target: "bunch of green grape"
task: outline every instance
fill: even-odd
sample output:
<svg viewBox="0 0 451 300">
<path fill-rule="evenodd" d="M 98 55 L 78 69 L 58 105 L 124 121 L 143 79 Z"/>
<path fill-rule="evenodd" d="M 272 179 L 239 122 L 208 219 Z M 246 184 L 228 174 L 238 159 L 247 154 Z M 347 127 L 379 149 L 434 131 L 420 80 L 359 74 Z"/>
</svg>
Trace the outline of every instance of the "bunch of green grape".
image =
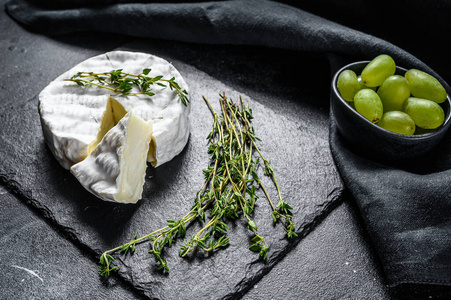
<svg viewBox="0 0 451 300">
<path fill-rule="evenodd" d="M 367 119 L 385 129 L 400 134 L 409 135 L 427 133 L 440 127 L 444 122 L 445 114 L 440 104 L 447 99 L 446 91 L 436 78 L 422 71 L 414 69 L 408 70 L 404 76 L 395 75 L 396 65 L 393 59 L 388 55 L 382 54 L 373 59 L 363 70 L 359 76 L 353 70 L 345 70 L 339 74 L 337 86 L 341 96 L 363 116 Z"/>
</svg>

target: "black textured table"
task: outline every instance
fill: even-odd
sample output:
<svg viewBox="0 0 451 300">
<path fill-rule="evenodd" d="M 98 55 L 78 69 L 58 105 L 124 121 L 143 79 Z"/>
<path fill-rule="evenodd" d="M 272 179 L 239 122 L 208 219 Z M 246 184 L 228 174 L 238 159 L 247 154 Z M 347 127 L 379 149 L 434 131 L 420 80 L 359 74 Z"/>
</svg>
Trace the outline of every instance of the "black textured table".
<svg viewBox="0 0 451 300">
<path fill-rule="evenodd" d="M 341 183 L 333 165 L 328 146 L 328 90 L 315 90 L 315 81 L 329 81 L 329 75 L 326 55 L 262 48 L 195 45 L 155 40 L 132 39 L 127 37 L 86 33 L 49 37 L 27 31 L 14 22 L 2 11 L 0 15 L 0 61 L 2 66 L 0 92 L 2 127 L 0 134 L 1 145 L 0 202 L 2 209 L 0 215 L 0 263 L 2 271 L 0 282 L 2 299 L 94 298 L 101 299 L 113 298 L 120 299 L 147 298 L 170 299 L 200 298 L 287 299 L 385 299 L 402 296 L 404 292 L 390 290 L 385 286 L 381 271 L 352 199 Z M 127 270 L 105 280 L 97 274 L 98 249 L 117 241 L 100 241 L 96 244 L 96 238 L 102 231 L 91 235 L 83 230 L 96 223 L 88 219 L 93 217 L 87 206 L 69 206 L 41 198 L 52 194 L 42 182 L 49 179 L 56 188 L 54 195 L 81 190 L 68 172 L 59 167 L 44 144 L 37 117 L 37 94 L 52 80 L 75 63 L 94 55 L 115 49 L 139 51 L 150 50 L 174 62 L 189 82 L 193 82 L 194 96 L 199 98 L 202 92 L 212 86 L 235 93 L 243 94 L 265 112 L 259 114 L 286 120 L 280 126 L 282 130 L 290 130 L 297 125 L 301 142 L 309 139 L 309 134 L 313 136 L 311 144 L 293 145 L 305 160 L 299 160 L 299 167 L 306 171 L 300 178 L 314 178 L 307 183 L 304 191 L 295 190 L 287 192 L 289 199 L 312 198 L 311 202 L 298 203 L 301 217 L 297 228 L 302 238 L 290 243 L 285 240 L 276 245 L 268 263 L 249 261 L 249 276 L 245 274 L 222 285 L 207 281 L 195 291 L 184 283 L 195 281 L 173 279 L 156 274 L 149 277 L 155 280 L 154 285 L 139 281 L 148 277 Z M 417 297 L 447 297 L 448 291 L 411 287 L 406 290 Z M 294 120 L 299 99 L 311 99 L 313 94 L 323 96 L 323 103 L 303 103 L 304 108 L 299 116 L 310 116 L 315 119 Z M 234 247 L 229 247 L 213 258 L 215 262 L 233 252 Z M 211 266 L 207 259 L 196 262 L 198 272 Z M 293 175 L 285 185 L 295 187 L 298 183 Z M 50 169 L 56 175 L 39 178 L 39 170 L 48 175 Z M 307 77 L 296 71 L 303 68 L 311 70 Z M 160 172 L 172 172 L 173 164 Z M 195 136 L 189 150 L 196 149 Z M 68 207 L 76 215 L 66 216 Z M 97 202 L 92 206 L 99 207 L 104 203 Z M 299 85 L 300 80 L 312 83 Z M 202 108 L 198 107 L 193 111 L 201 113 Z M 268 146 L 268 152 L 275 153 L 274 149 Z M 149 256 L 145 263 L 153 263 Z M 147 189 L 152 190 L 152 184 L 148 184 Z M 289 155 L 293 149 L 284 151 Z M 320 193 L 316 189 L 325 187 Z M 277 107 L 283 101 L 284 107 Z"/>
</svg>

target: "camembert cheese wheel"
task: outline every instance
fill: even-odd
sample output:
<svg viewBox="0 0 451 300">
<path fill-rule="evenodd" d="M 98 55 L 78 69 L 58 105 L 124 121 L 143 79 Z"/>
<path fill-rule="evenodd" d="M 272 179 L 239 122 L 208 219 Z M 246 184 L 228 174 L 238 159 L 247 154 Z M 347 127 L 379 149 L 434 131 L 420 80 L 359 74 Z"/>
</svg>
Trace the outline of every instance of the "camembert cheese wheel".
<svg viewBox="0 0 451 300">
<path fill-rule="evenodd" d="M 152 85 L 153 97 L 145 94 L 133 95 L 118 94 L 107 89 L 89 84 L 80 86 L 75 82 L 66 80 L 80 72 L 104 73 L 119 69 L 128 74 L 140 74 L 145 69 L 152 69 L 146 76 L 153 77 L 161 76 L 168 80 L 173 79 L 184 90 L 188 91 L 187 84 L 177 70 L 166 60 L 149 54 L 123 51 L 113 51 L 88 59 L 61 75 L 47 86 L 39 95 L 39 112 L 45 140 L 54 156 L 64 168 L 70 169 L 72 173 L 87 190 L 103 200 L 124 203 L 135 203 L 141 199 L 148 161 L 156 167 L 168 162 L 181 152 L 188 141 L 190 129 L 189 121 L 190 105 L 182 103 L 176 91 L 166 86 Z"/>
<path fill-rule="evenodd" d="M 157 85 L 152 85 L 152 92 L 156 94 L 151 97 L 145 94 L 137 95 L 124 95 L 91 85 L 79 86 L 74 82 L 64 81 L 79 72 L 107 72 L 120 69 L 131 74 L 139 74 L 145 69 L 151 69 L 149 76 L 153 77 L 162 75 L 166 80 L 174 77 L 176 82 L 184 89 L 188 91 L 187 85 L 183 78 L 173 65 L 161 58 L 145 53 L 122 51 L 112 51 L 87 59 L 61 75 L 48 85 L 39 95 L 39 111 L 45 140 L 58 162 L 66 169 L 88 157 L 103 137 L 127 112 L 131 112 L 146 121 L 151 121 L 153 125 L 149 150 L 147 160 L 157 167 L 171 160 L 182 151 L 188 140 L 190 129 L 189 118 L 190 106 L 185 106 L 181 101 L 175 90 Z"/>
</svg>

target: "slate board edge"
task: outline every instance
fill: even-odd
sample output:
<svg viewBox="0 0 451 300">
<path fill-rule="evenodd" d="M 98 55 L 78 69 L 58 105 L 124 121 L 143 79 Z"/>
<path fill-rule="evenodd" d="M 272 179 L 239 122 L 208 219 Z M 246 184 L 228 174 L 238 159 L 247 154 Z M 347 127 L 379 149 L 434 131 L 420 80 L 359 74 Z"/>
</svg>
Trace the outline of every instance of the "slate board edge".
<svg viewBox="0 0 451 300">
<path fill-rule="evenodd" d="M 235 288 L 230 294 L 224 296 L 222 299 L 235 299 L 242 296 L 256 283 L 265 275 L 269 273 L 275 265 L 279 262 L 305 237 L 341 203 L 343 199 L 343 191 L 337 188 L 329 194 L 330 200 L 325 202 L 325 206 L 317 207 L 313 215 L 312 221 L 301 224 L 297 232 L 298 236 L 295 240 L 290 241 L 280 252 L 274 253 L 267 258 L 268 263 L 253 276 L 244 278 Z M 25 204 L 41 218 L 53 229 L 59 234 L 68 240 L 83 253 L 96 264 L 98 259 L 101 254 L 100 250 L 91 249 L 88 245 L 82 242 L 70 229 L 60 224 L 53 218 L 50 210 L 39 202 L 33 199 L 31 192 L 22 190 L 20 184 L 13 180 L 9 180 L 2 174 L 0 174 L 0 184 Z M 144 289 L 140 289 L 124 276 L 119 273 L 112 273 L 113 276 L 130 287 L 141 296 L 150 296 L 148 292 Z"/>
<path fill-rule="evenodd" d="M 93 262 L 93 268 L 95 268 L 102 251 L 93 249 L 79 239 L 78 239 L 76 234 L 71 231 L 69 227 L 64 226 L 60 224 L 53 218 L 50 210 L 45 206 L 41 205 L 41 203 L 31 197 L 29 193 L 20 189 L 20 184 L 13 180 L 8 180 L 0 173 L 0 185 L 10 193 L 17 199 L 27 206 L 38 218 L 42 220 L 54 230 L 63 238 L 72 243 L 87 258 Z M 137 296 L 142 298 L 145 294 L 128 280 L 114 272 L 110 274 L 131 289 Z M 102 278 L 99 274 L 99 280 L 107 280 L 106 278 Z"/>
<path fill-rule="evenodd" d="M 255 274 L 255 276 L 249 278 L 247 277 L 242 280 L 235 291 L 224 297 L 221 299 L 233 300 L 246 294 L 260 279 L 271 271 L 273 267 L 283 260 L 286 255 L 297 246 L 299 242 L 311 232 L 337 207 L 343 202 L 345 190 L 336 188 L 329 195 L 329 201 L 325 201 L 325 205 L 319 206 L 317 208 L 313 214 L 313 218 L 311 222 L 305 222 L 301 224 L 296 232 L 299 236 L 293 240 L 291 240 L 279 253 L 274 253 L 267 258 L 268 263 Z"/>
</svg>

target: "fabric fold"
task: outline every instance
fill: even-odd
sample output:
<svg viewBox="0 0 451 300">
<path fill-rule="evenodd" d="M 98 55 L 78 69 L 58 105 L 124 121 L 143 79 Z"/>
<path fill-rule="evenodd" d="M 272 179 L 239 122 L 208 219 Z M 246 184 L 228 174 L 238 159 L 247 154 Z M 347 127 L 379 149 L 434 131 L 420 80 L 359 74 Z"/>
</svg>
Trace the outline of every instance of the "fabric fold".
<svg viewBox="0 0 451 300">
<path fill-rule="evenodd" d="M 430 72 L 434 72 L 415 57 L 392 44 L 370 35 L 352 29 L 285 4 L 266 0 L 224 1 L 192 3 L 118 3 L 99 6 L 60 9 L 56 10 L 43 8 L 22 0 L 13 0 L 6 5 L 7 12 L 15 19 L 25 25 L 31 30 L 47 34 L 61 34 L 81 31 L 108 32 L 138 37 L 174 40 L 193 43 L 214 44 L 249 45 L 315 52 L 329 52 L 349 56 L 370 58 L 380 53 L 386 53 L 391 55 L 404 65 L 416 65 Z"/>
</svg>

